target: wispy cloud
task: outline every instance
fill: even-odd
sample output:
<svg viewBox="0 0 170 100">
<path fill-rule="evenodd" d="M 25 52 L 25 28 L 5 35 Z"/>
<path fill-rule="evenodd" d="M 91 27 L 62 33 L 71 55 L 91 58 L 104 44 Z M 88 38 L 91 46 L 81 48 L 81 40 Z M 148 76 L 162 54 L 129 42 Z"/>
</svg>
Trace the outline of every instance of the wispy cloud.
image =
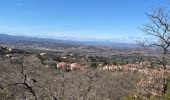
<svg viewBox="0 0 170 100">
<path fill-rule="evenodd" d="M 33 14 L 33 12 L 31 11 L 25 11 L 27 12 L 23 12 L 21 15 L 22 17 L 26 17 L 26 18 Z"/>
<path fill-rule="evenodd" d="M 140 37 L 131 37 L 121 36 L 117 35 L 117 36 L 112 33 L 109 33 L 105 34 L 91 30 L 74 31 L 64 32 L 59 32 L 51 30 L 50 31 L 48 30 L 43 30 L 42 28 L 28 27 L 19 26 L 17 27 L 14 25 L 5 27 L 0 25 L 0 33 L 5 33 L 13 35 L 20 35 L 29 36 L 45 38 L 62 39 L 68 40 L 69 38 L 69 40 L 86 41 L 104 41 L 117 42 L 132 43 L 136 41 L 134 40 L 144 40 L 144 38 Z"/>
<path fill-rule="evenodd" d="M 17 2 L 15 5 L 19 7 L 24 5 L 25 4 L 21 2 Z"/>
<path fill-rule="evenodd" d="M 29 14 L 33 14 L 33 12 L 32 11 L 28 11 L 24 13 L 31 15 Z"/>
</svg>

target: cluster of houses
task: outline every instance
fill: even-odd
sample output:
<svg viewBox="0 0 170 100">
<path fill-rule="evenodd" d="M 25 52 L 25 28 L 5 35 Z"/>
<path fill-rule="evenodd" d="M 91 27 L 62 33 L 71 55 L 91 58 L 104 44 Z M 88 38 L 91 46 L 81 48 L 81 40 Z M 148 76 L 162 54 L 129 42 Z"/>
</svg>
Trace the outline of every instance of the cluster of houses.
<svg viewBox="0 0 170 100">
<path fill-rule="evenodd" d="M 149 68 L 150 64 L 151 65 L 149 61 L 145 61 L 141 63 L 137 62 L 139 63 L 130 63 L 121 65 L 109 64 L 105 64 L 107 65 L 99 63 L 98 63 L 96 68 L 99 68 L 101 70 L 106 70 L 119 71 L 123 71 L 138 72 L 143 74 L 147 74 L 146 75 L 150 73 L 153 75 L 155 73 L 160 72 L 162 71 L 159 71 L 156 69 Z M 86 59 L 80 59 L 82 60 L 78 59 L 81 61 L 74 60 L 70 62 L 64 61 L 55 62 L 55 64 L 57 68 L 58 69 L 62 69 L 62 70 L 66 69 L 75 70 L 80 69 L 78 70 L 83 70 L 91 66 L 89 65 L 91 62 L 84 61 L 84 62 L 82 61 Z M 46 53 L 42 53 L 40 54 L 41 56 L 46 55 Z M 64 59 L 68 59 L 67 57 L 63 56 L 62 58 Z M 75 59 L 77 59 L 76 57 Z M 159 70 L 161 70 L 160 68 Z"/>
<path fill-rule="evenodd" d="M 7 47 L 0 46 L 0 50 L 5 53 L 9 53 L 13 50 L 11 48 L 7 48 Z"/>
<path fill-rule="evenodd" d="M 6 58 L 17 59 L 17 57 L 20 56 L 18 55 L 22 53 L 23 54 L 29 53 L 27 51 L 18 49 L 14 49 L 2 46 L 0 46 L 0 53 L 1 57 L 5 58 L 4 57 Z"/>
<path fill-rule="evenodd" d="M 111 70 L 124 71 L 130 71 L 134 72 L 138 70 L 137 65 L 135 64 L 126 64 L 122 65 L 106 65 L 100 68 L 100 69 L 105 70 Z"/>
<path fill-rule="evenodd" d="M 57 68 L 59 69 L 66 70 L 64 69 L 75 70 L 82 70 L 86 68 L 85 64 L 75 63 L 76 62 L 72 63 L 60 62 L 57 63 Z"/>
<path fill-rule="evenodd" d="M 166 71 L 162 68 L 157 68 L 159 69 L 154 68 L 144 67 L 139 64 L 125 64 L 123 65 L 111 65 L 109 66 L 107 65 L 101 68 L 103 70 L 118 70 L 125 71 L 136 72 L 140 74 L 139 77 L 141 78 L 137 81 L 136 85 L 137 89 L 137 92 L 143 95 L 147 94 L 151 94 L 153 96 L 160 96 L 162 92 L 163 85 L 161 81 L 161 78 L 162 80 L 165 74 L 168 75 L 170 74 L 170 71 L 169 66 L 166 70 Z M 143 76 L 140 76 L 141 75 Z"/>
<path fill-rule="evenodd" d="M 0 51 L 1 55 L 5 56 L 5 57 L 9 58 L 13 55 L 11 55 L 12 49 L 10 48 L 5 47 L 1 46 L 0 47 Z"/>
<path fill-rule="evenodd" d="M 146 74 L 151 74 L 151 72 L 153 76 L 156 72 L 156 74 L 161 74 L 157 72 L 163 72 L 161 71 L 156 70 L 158 69 L 153 69 L 146 67 L 144 69 L 143 65 L 149 65 L 147 61 L 145 61 L 142 65 L 142 66 L 141 68 L 141 64 L 132 63 L 120 65 L 110 64 L 103 65 L 101 64 L 97 64 L 97 68 L 101 69 L 102 70 L 111 70 L 116 71 L 114 70 L 119 71 L 126 71 L 137 72 L 142 73 L 148 75 Z M 58 70 L 59 69 L 67 69 L 74 70 L 77 69 L 75 70 L 79 69 L 82 70 L 87 68 L 88 66 L 89 68 L 89 64 L 86 63 L 76 62 L 76 60 L 73 62 L 66 62 L 62 61 L 58 62 L 54 62 Z M 0 47 L 0 51 L 4 52 L 5 53 L 5 57 L 9 58 L 13 55 L 10 53 L 14 50 L 13 49 L 1 46 Z M 38 55 L 43 56 L 47 54 L 48 53 L 41 53 Z M 170 73 L 170 70 L 168 70 L 166 71 Z M 81 61 L 83 60 L 85 59 L 81 59 Z M 65 59 L 67 58 L 62 58 Z"/>
</svg>

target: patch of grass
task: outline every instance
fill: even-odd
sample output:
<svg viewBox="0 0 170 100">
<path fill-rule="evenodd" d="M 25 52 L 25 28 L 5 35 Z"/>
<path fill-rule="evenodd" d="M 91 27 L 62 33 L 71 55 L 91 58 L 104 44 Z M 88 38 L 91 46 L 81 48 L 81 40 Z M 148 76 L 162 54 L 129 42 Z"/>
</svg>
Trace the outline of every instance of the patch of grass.
<svg viewBox="0 0 170 100">
<path fill-rule="evenodd" d="M 170 75 L 168 78 L 168 86 L 167 91 L 165 95 L 165 100 L 170 100 Z"/>
<path fill-rule="evenodd" d="M 140 98 L 140 97 L 135 90 L 136 89 L 132 89 L 128 95 L 128 96 L 123 97 L 123 100 L 143 100 L 141 99 Z"/>
</svg>

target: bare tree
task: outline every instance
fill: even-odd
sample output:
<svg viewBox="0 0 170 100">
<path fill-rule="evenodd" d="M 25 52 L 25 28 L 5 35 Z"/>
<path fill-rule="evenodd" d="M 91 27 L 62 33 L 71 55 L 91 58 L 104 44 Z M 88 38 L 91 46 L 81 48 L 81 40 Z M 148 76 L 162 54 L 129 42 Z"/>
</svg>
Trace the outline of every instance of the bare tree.
<svg viewBox="0 0 170 100">
<path fill-rule="evenodd" d="M 163 69 L 163 81 L 162 85 L 163 85 L 162 93 L 165 93 L 167 89 L 167 78 L 166 74 L 167 66 L 167 59 L 168 51 L 170 44 L 170 15 L 169 11 L 168 11 L 163 7 L 159 7 L 151 10 L 150 12 L 146 13 L 145 13 L 148 17 L 150 19 L 150 23 L 143 25 L 143 27 L 141 29 L 142 31 L 151 36 L 152 36 L 152 40 L 148 42 L 141 42 L 141 45 L 146 48 L 152 48 L 152 50 L 158 50 L 158 55 L 154 55 L 154 57 L 156 60 L 156 61 L 160 63 Z"/>
</svg>

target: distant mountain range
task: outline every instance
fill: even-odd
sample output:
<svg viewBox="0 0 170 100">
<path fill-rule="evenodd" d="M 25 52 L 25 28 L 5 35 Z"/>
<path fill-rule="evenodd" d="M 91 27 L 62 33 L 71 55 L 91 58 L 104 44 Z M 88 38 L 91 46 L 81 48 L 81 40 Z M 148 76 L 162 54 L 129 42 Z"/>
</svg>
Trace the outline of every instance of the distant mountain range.
<svg viewBox="0 0 170 100">
<path fill-rule="evenodd" d="M 81 44 L 87 45 L 102 46 L 108 46 L 117 47 L 130 48 L 134 48 L 137 46 L 133 43 L 118 43 L 105 40 L 96 40 L 92 41 L 94 40 L 86 41 L 81 41 L 70 39 L 66 40 L 62 39 L 56 39 L 44 38 L 40 38 L 25 36 L 17 36 L 5 34 L 0 34 L 0 43 L 9 42 L 17 42 L 21 41 L 32 42 L 41 42 L 45 43 L 43 42 L 52 43 L 61 43 L 65 44 L 78 45 L 83 45 Z"/>
</svg>

